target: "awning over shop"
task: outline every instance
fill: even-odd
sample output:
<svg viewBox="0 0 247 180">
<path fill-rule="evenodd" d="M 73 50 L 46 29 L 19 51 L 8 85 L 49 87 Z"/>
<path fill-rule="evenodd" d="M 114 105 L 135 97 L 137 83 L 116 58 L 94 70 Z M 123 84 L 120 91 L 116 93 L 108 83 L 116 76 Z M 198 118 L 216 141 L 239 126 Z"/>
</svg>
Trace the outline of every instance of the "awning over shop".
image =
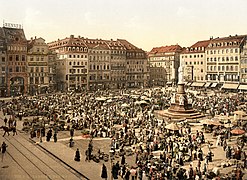
<svg viewBox="0 0 247 180">
<path fill-rule="evenodd" d="M 240 84 L 242 85 L 239 85 L 238 89 L 241 90 L 247 90 L 247 85 Z"/>
<path fill-rule="evenodd" d="M 211 87 L 213 87 L 213 88 L 217 86 L 219 84 L 217 83 L 212 83 Z"/>
<path fill-rule="evenodd" d="M 211 85 L 211 82 L 208 82 L 203 86 L 207 88 L 208 87 Z"/>
<path fill-rule="evenodd" d="M 223 83 L 222 89 L 237 89 L 239 85 L 240 84 L 226 83 L 224 85 Z"/>
<path fill-rule="evenodd" d="M 206 83 L 202 82 L 193 82 L 191 86 L 194 87 L 201 87 Z"/>
<path fill-rule="evenodd" d="M 190 86 L 192 83 L 193 82 L 188 82 L 187 81 L 186 86 Z"/>
</svg>

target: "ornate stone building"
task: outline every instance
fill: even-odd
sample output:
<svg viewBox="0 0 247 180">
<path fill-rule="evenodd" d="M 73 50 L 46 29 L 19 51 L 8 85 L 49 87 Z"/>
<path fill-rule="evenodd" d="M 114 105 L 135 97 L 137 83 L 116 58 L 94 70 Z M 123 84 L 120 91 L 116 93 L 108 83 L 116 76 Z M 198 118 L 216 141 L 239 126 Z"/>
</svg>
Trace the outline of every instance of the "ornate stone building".
<svg viewBox="0 0 247 180">
<path fill-rule="evenodd" d="M 170 46 L 155 47 L 149 52 L 148 57 L 150 65 L 150 80 L 152 84 L 156 84 L 162 82 L 164 82 L 161 84 L 170 83 L 176 83 L 178 79 L 178 69 L 180 62 L 180 54 L 182 50 L 181 46 L 177 45 L 172 45 Z"/>
<path fill-rule="evenodd" d="M 119 42 L 125 47 L 126 51 L 126 87 L 130 87 L 128 88 L 135 87 L 147 87 L 148 85 L 149 78 L 148 65 L 148 59 L 146 53 L 146 52 L 139 48 L 138 48 L 127 41 L 122 39 L 118 39 Z"/>
<path fill-rule="evenodd" d="M 90 89 L 94 90 L 101 89 L 106 89 L 110 88 L 111 76 L 111 71 L 110 62 L 111 64 L 110 54 L 111 52 L 109 46 L 103 40 L 99 39 L 85 39 L 84 41 L 89 49 L 88 53 L 89 61 L 89 81 L 88 81 Z"/>
<path fill-rule="evenodd" d="M 58 58 L 56 61 L 56 73 L 57 89 L 61 91 L 74 90 L 80 91 L 80 90 L 89 88 L 88 87 L 88 48 L 84 41 L 84 38 L 78 37 L 77 38 L 72 35 L 68 38 L 67 38 L 49 43 L 48 42 L 49 49 L 57 54 Z"/>
<path fill-rule="evenodd" d="M 27 92 L 28 84 L 27 63 L 27 42 L 23 29 L 19 28 L 2 27 L 0 31 L 2 31 L 6 45 L 5 68 L 5 74 L 4 81 L 6 81 L 7 90 L 6 93 L 7 97 L 9 95 L 13 96 L 17 95 L 24 94 Z M 3 71 L 3 66 L 2 69 Z"/>
<path fill-rule="evenodd" d="M 29 94 L 33 95 L 48 92 L 50 89 L 50 83 L 52 83 L 53 79 L 51 75 L 51 65 L 48 60 L 51 60 L 52 56 L 57 56 L 49 52 L 48 46 L 43 38 L 37 38 L 35 37 L 28 41 L 28 52 L 27 56 L 28 66 L 28 71 L 29 81 L 28 80 L 29 87 Z"/>
<path fill-rule="evenodd" d="M 7 95 L 7 88 L 6 73 L 7 65 L 6 60 L 7 62 L 6 53 L 6 48 L 7 50 L 5 39 L 4 32 L 2 28 L 0 28 L 0 68 L 1 66 L 0 71 L 0 97 L 3 97 Z"/>
<path fill-rule="evenodd" d="M 181 54 L 180 56 L 180 60 L 183 62 L 184 68 L 184 79 L 186 82 L 193 81 L 205 82 L 206 74 L 206 61 L 205 50 L 208 45 L 210 42 L 210 40 L 206 40 L 204 41 L 199 41 L 190 47 L 184 49 Z"/>
<path fill-rule="evenodd" d="M 234 36 L 225 37 L 221 38 L 217 38 L 211 39 L 210 43 L 206 49 L 206 70 L 207 74 L 206 78 L 208 81 L 217 82 L 236 82 L 236 83 L 240 81 L 240 55 L 243 49 L 243 44 L 244 46 L 246 36 L 240 36 L 236 35 Z"/>
<path fill-rule="evenodd" d="M 111 80 L 111 88 L 124 88 L 126 84 L 126 48 L 121 44 L 119 40 L 115 41 L 112 40 L 108 41 L 106 40 L 107 45 L 108 45 L 111 52 L 109 53 L 111 54 L 110 58 Z"/>
<path fill-rule="evenodd" d="M 49 48 L 58 54 L 59 58 L 57 61 L 57 80 L 61 90 L 67 90 L 73 87 L 85 87 L 92 90 L 113 88 L 134 87 L 140 87 L 147 86 L 148 78 L 148 69 L 147 58 L 144 51 L 136 47 L 127 41 L 121 39 L 113 40 L 91 39 L 81 37 L 75 38 L 72 34 L 71 37 L 49 43 Z"/>
</svg>

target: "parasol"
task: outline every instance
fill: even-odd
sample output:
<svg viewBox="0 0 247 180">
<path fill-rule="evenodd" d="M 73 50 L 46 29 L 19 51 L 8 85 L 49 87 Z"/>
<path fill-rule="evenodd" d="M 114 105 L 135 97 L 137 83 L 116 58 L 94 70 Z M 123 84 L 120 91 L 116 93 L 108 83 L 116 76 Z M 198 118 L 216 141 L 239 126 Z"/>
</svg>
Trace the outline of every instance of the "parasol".
<svg viewBox="0 0 247 180">
<path fill-rule="evenodd" d="M 239 111 L 234 111 L 234 114 L 241 116 L 245 116 L 246 114 L 247 113 L 241 110 L 237 110 Z"/>
<path fill-rule="evenodd" d="M 209 125 L 219 126 L 223 125 L 219 122 L 215 120 L 207 119 L 203 120 L 200 122 L 203 124 Z"/>
<path fill-rule="evenodd" d="M 165 126 L 165 128 L 169 130 L 176 131 L 180 129 L 178 125 L 174 123 L 172 123 Z"/>
<path fill-rule="evenodd" d="M 235 129 L 231 130 L 231 133 L 236 135 L 240 135 L 245 133 L 245 131 L 241 129 Z"/>
</svg>

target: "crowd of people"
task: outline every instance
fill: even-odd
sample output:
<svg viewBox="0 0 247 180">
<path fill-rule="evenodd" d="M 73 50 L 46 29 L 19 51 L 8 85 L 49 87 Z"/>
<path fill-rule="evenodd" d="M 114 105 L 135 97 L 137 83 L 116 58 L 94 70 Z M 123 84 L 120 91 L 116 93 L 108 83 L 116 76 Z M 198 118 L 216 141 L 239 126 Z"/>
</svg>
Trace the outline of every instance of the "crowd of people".
<svg viewBox="0 0 247 180">
<path fill-rule="evenodd" d="M 174 130 L 166 128 L 167 124 L 170 123 L 167 119 L 157 119 L 154 115 L 154 110 L 161 110 L 169 107 L 171 97 L 174 91 L 169 91 L 165 89 L 150 89 L 107 91 L 97 91 L 92 93 L 86 92 L 81 94 L 75 93 L 59 94 L 31 97 L 20 97 L 11 101 L 1 103 L 2 110 L 4 114 L 11 114 L 11 118 L 4 121 L 6 126 L 9 122 L 9 127 L 14 126 L 15 118 L 21 119 L 34 113 L 36 117 L 41 116 L 42 118 L 33 119 L 33 121 L 26 123 L 31 126 L 31 136 L 46 136 L 46 141 L 50 141 L 53 132 L 54 143 L 57 141 L 57 134 L 59 130 L 69 130 L 72 144 L 74 130 L 83 130 L 90 138 L 105 137 L 111 138 L 111 171 L 107 171 L 115 179 L 121 177 L 124 179 L 202 179 L 205 175 L 209 178 L 217 174 L 212 175 L 208 169 L 208 164 L 213 161 L 214 155 L 211 150 L 212 144 L 206 139 L 203 131 L 192 132 L 190 124 L 185 121 L 180 124 L 179 129 Z M 204 96 L 202 91 L 202 96 L 198 96 L 187 91 L 187 95 L 191 100 L 193 108 L 212 117 L 220 114 L 228 116 L 233 115 L 233 112 L 239 109 L 240 105 L 244 103 L 245 95 L 242 93 L 230 95 L 226 95 L 221 93 L 215 93 L 209 96 Z M 230 132 L 230 128 L 223 134 L 219 134 L 221 143 L 216 144 L 223 147 L 226 153 L 226 158 L 232 158 L 244 161 L 244 168 L 246 168 L 246 153 L 242 151 L 243 147 L 231 147 L 226 143 L 229 136 L 225 134 Z M 129 164 L 125 159 L 130 149 L 135 159 L 134 164 Z M 107 178 L 107 172 L 106 165 L 102 166 L 102 178 Z M 93 148 L 89 146 L 86 155 L 87 159 L 90 160 Z M 80 161 L 80 154 L 78 149 L 74 160 Z M 121 162 L 115 162 L 113 157 L 119 155 L 121 158 Z M 202 146 L 208 146 L 207 151 L 202 151 Z M 197 161 L 197 166 L 193 167 L 193 161 Z M 49 124 L 47 134 L 45 124 Z M 189 164 L 189 168 L 184 168 L 185 164 Z M 245 111 L 245 106 L 240 107 Z M 242 126 L 243 129 L 246 130 L 246 126 Z M 159 151 L 159 155 L 154 154 Z"/>
</svg>

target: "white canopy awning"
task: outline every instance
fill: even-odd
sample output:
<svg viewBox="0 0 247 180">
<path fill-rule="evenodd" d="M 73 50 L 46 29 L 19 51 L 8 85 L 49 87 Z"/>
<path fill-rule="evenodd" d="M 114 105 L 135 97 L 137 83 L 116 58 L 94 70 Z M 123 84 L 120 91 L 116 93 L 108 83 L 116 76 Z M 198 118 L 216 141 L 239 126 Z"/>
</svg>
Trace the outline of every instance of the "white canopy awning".
<svg viewBox="0 0 247 180">
<path fill-rule="evenodd" d="M 224 83 L 222 87 L 224 89 L 237 89 L 239 85 L 240 84 L 230 83 Z"/>
</svg>

